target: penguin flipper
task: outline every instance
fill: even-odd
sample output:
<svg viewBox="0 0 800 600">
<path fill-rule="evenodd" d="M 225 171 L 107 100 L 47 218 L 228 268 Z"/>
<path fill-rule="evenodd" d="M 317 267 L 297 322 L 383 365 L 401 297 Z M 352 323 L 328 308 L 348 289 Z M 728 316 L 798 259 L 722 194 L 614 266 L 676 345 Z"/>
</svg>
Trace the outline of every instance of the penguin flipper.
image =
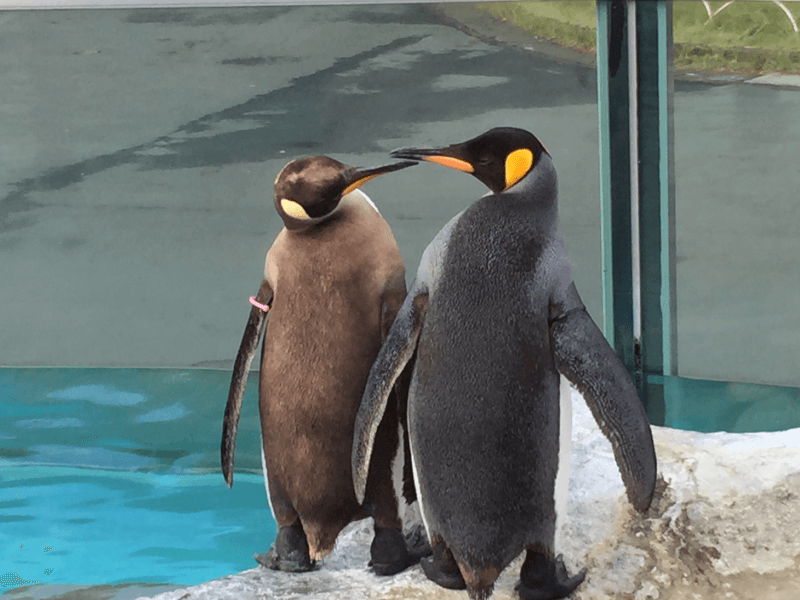
<svg viewBox="0 0 800 600">
<path fill-rule="evenodd" d="M 557 370 L 569 379 L 582 395 L 605 436 L 609 439 L 629 500 L 638 511 L 645 512 L 649 507 L 653 496 L 657 473 L 657 465 L 651 430 L 645 411 L 626 369 L 584 308 L 573 283 L 560 301 L 551 305 L 550 337 Z"/>
<path fill-rule="evenodd" d="M 370 371 L 360 406 L 356 417 L 351 462 L 352 472 L 356 496 L 359 503 L 363 503 L 365 494 L 370 461 L 376 433 L 384 414 L 390 394 L 396 381 L 413 355 L 428 305 L 428 291 L 416 288 L 407 296 L 396 317 Z"/>
<path fill-rule="evenodd" d="M 416 499 L 416 494 L 410 462 L 410 450 L 408 438 L 408 430 L 406 421 L 408 394 L 414 362 L 413 355 L 396 380 L 394 386 L 394 392 L 397 402 L 397 417 L 401 427 L 402 447 L 404 455 L 404 462 L 402 492 L 407 504 L 412 504 Z M 381 312 L 381 344 L 385 341 L 396 316 L 400 309 L 406 297 L 405 271 L 404 269 L 388 281 L 382 293 Z"/>
<path fill-rule="evenodd" d="M 253 304 L 242 338 L 233 369 L 227 402 L 224 415 L 221 445 L 221 466 L 227 486 L 232 488 L 233 478 L 234 451 L 242 400 L 250 367 L 257 347 L 263 335 L 267 320 L 267 313 Z M 268 306 L 272 304 L 273 290 L 267 281 L 263 280 L 255 299 L 259 304 Z"/>
<path fill-rule="evenodd" d="M 416 500 L 416 491 L 414 485 L 408 436 L 408 429 L 406 420 L 408 396 L 414 361 L 413 355 L 395 381 L 394 390 L 397 402 L 397 418 L 401 426 L 402 446 L 404 455 L 402 485 L 402 493 L 408 506 Z M 406 290 L 404 270 L 397 273 L 386 285 L 382 294 L 381 319 L 381 343 L 383 344 L 396 317 L 406 297 Z"/>
</svg>

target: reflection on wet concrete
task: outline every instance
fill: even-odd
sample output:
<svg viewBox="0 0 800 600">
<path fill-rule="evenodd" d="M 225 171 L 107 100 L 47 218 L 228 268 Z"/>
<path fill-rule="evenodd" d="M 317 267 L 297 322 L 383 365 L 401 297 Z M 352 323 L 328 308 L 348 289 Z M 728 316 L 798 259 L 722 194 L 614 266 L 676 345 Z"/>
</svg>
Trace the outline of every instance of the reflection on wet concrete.
<svg viewBox="0 0 800 600">
<path fill-rule="evenodd" d="M 797 309 L 800 292 L 800 241 L 796 227 L 800 214 L 796 191 L 800 183 L 800 163 L 789 158 L 800 153 L 800 90 L 782 90 L 739 84 L 675 94 L 675 150 L 677 241 L 677 308 L 680 375 L 701 378 L 799 386 L 797 365 L 800 361 L 800 320 Z"/>
<path fill-rule="evenodd" d="M 271 180 L 285 162 L 301 154 L 326 153 L 356 165 L 382 161 L 393 147 L 457 142 L 495 125 L 515 124 L 533 130 L 550 148 L 559 172 L 561 223 L 578 286 L 592 315 L 601 317 L 595 75 L 591 64 L 566 64 L 484 36 L 478 39 L 445 25 L 424 5 L 106 11 L 8 12 L 0 28 L 11 49 L 0 58 L 5 120 L 0 120 L 5 160 L 0 169 L 0 277 L 1 325 L 7 341 L 0 350 L 0 365 L 228 366 L 246 316 L 244 301 L 257 287 L 264 253 L 280 225 L 271 207 Z M 677 81 L 675 94 L 679 361 L 681 375 L 796 385 L 800 350 L 800 328 L 795 308 L 800 286 L 797 268 L 796 201 L 800 92 L 743 85 Z M 411 279 L 424 246 L 447 219 L 485 191 L 473 181 L 423 165 L 366 186 L 394 229 Z"/>
<path fill-rule="evenodd" d="M 582 165 L 593 162 L 593 71 L 588 67 L 565 68 L 511 49 L 494 47 L 442 25 L 423 6 L 381 7 L 270 8 L 241 11 L 90 11 L 83 14 L 81 47 L 101 49 L 80 56 L 90 62 L 112 54 L 100 38 L 104 29 L 118 28 L 141 47 L 152 43 L 154 50 L 139 57 L 143 64 L 126 67 L 147 72 L 152 89 L 141 91 L 133 85 L 126 94 L 138 100 L 125 118 L 109 105 L 109 127 L 97 127 L 104 114 L 91 115 L 64 89 L 55 108 L 30 85 L 15 87 L 19 103 L 32 96 L 42 110 L 58 109 L 65 123 L 88 124 L 109 139 L 110 152 L 92 153 L 93 139 L 77 139 L 43 166 L 34 146 L 30 160 L 13 163 L 8 170 L 24 176 L 4 179 L 6 191 L 0 203 L 0 244 L 13 253 L 2 276 L 19 284 L 3 298 L 12 335 L 0 364 L 167 365 L 227 365 L 234 354 L 243 315 L 236 304 L 256 284 L 264 249 L 277 231 L 277 220 L 270 210 L 271 180 L 285 161 L 302 154 L 327 153 L 360 164 L 386 160 L 385 153 L 397 146 L 460 139 L 493 124 L 515 123 L 541 132 L 540 122 L 554 127 L 559 120 L 540 113 L 569 105 L 582 115 L 579 135 L 589 140 L 561 155 Z M 446 219 L 484 192 L 474 182 L 454 181 L 447 175 L 421 168 L 412 176 L 371 184 L 367 190 L 388 216 L 403 250 L 410 281 L 425 245 Z M 150 120 L 161 116 L 161 96 L 174 98 L 173 61 L 190 61 L 195 74 L 207 81 L 203 95 L 189 88 L 178 113 L 184 119 L 159 133 Z M 594 284 L 583 286 L 588 305 L 598 313 L 599 258 L 593 255 L 599 233 L 581 215 L 572 251 L 590 256 L 589 266 L 575 268 Z M 69 20 L 69 13 L 17 13 L 7 26 L 30 32 L 45 21 Z M 301 47 L 293 55 L 285 31 L 315 28 L 317 45 Z M 249 95 L 231 104 L 223 104 L 232 82 L 248 81 Z M 186 299 L 192 299 L 192 326 L 173 336 L 164 334 L 185 318 Z M 597 192 L 592 168 L 580 172 L 587 199 Z M 137 324 L 108 340 L 119 314 Z M 37 291 L 55 288 L 61 292 L 57 304 L 47 302 Z M 225 41 L 237 35 L 251 37 L 234 52 Z M 18 58 L 36 81 L 38 64 Z M 109 82 L 98 76 L 96 93 L 103 94 Z M 49 344 L 42 344 L 43 330 L 54 331 Z M 91 63 L 71 63 L 72 69 L 92 69 Z M 71 49 L 77 42 L 69 37 L 59 42 Z M 48 137 L 47 128 L 38 133 L 39 145 Z M 156 133 L 144 141 L 140 133 L 149 129 Z M 202 111 L 218 97 L 216 109 Z M 164 113 L 177 110 L 165 101 Z M 118 54 L 111 62 L 129 60 Z M 424 227 L 404 223 L 424 221 Z"/>
<path fill-rule="evenodd" d="M 2 200 L 2 205 L 34 191 L 55 191 L 116 166 L 133 162 L 140 169 L 179 169 L 262 161 L 278 157 L 280 150 L 293 154 L 317 152 L 355 154 L 382 150 L 377 141 L 401 137 L 410 124 L 402 117 L 440 122 L 482 114 L 488 110 L 526 109 L 594 102 L 594 83 L 588 79 L 578 87 L 574 79 L 557 70 L 533 64 L 530 57 L 518 52 L 487 48 L 428 53 L 420 44 L 427 36 L 408 36 L 335 61 L 332 67 L 293 79 L 290 85 L 252 98 L 244 103 L 190 120 L 173 133 L 147 143 L 58 168 L 14 184 L 17 189 Z M 222 59 L 220 65 L 252 66 L 293 60 L 289 57 Z M 503 76 L 498 77 L 498 64 L 502 64 Z M 370 94 L 380 94 L 379 102 Z"/>
</svg>

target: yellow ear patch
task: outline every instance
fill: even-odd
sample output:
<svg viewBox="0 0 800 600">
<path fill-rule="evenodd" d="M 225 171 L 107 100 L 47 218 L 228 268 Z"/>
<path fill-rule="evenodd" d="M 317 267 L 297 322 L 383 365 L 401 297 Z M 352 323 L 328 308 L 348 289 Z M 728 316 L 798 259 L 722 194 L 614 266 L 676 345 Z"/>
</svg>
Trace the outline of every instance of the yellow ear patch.
<svg viewBox="0 0 800 600">
<path fill-rule="evenodd" d="M 506 157 L 505 166 L 505 170 L 506 190 L 516 183 L 528 173 L 533 163 L 533 153 L 528 149 L 524 148 L 513 151 Z"/>
<path fill-rule="evenodd" d="M 434 155 L 432 156 L 421 156 L 420 158 L 426 161 L 438 164 L 468 173 L 474 173 L 474 167 L 468 162 L 457 158 L 446 156 Z"/>
<path fill-rule="evenodd" d="M 369 180 L 374 178 L 380 175 L 380 173 L 376 173 L 361 178 L 348 185 L 342 192 L 342 196 L 346 195 L 359 187 Z"/>
<path fill-rule="evenodd" d="M 306 220 L 310 219 L 310 217 L 299 203 L 289 199 L 281 199 L 280 204 L 283 211 L 290 216 L 297 219 Z"/>
</svg>

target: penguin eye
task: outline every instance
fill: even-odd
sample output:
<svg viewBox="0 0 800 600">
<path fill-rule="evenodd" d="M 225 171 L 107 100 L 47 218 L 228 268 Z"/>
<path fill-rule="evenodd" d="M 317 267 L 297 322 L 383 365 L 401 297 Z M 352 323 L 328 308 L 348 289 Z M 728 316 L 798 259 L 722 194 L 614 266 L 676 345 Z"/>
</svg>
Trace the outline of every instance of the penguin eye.
<svg viewBox="0 0 800 600">
<path fill-rule="evenodd" d="M 478 165 L 486 167 L 494 162 L 491 157 L 481 157 L 476 161 Z"/>
</svg>

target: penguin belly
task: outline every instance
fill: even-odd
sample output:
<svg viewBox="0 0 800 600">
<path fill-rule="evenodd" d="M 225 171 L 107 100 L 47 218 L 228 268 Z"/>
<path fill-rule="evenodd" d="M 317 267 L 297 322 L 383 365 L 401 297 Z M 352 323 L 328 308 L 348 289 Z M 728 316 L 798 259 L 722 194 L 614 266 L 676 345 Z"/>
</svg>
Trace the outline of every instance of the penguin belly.
<svg viewBox="0 0 800 600">
<path fill-rule="evenodd" d="M 469 586 L 471 581 L 486 588 L 523 549 L 529 547 L 552 548 L 555 526 L 555 487 L 559 458 L 559 377 L 550 355 L 547 319 L 530 319 L 530 315 L 505 309 L 501 299 L 484 296 L 485 302 L 475 302 L 476 295 L 467 294 L 474 308 L 454 307 L 448 294 L 433 296 L 420 338 L 408 409 L 409 436 L 421 509 L 432 544 L 443 543 L 451 550 Z"/>
<path fill-rule="evenodd" d="M 572 405 L 571 388 L 568 379 L 561 374 L 559 385 L 559 425 L 558 469 L 555 482 L 555 508 L 556 512 L 554 548 L 561 548 L 562 529 L 567 513 L 572 447 Z"/>
<path fill-rule="evenodd" d="M 259 402 L 265 467 L 270 505 L 279 527 L 291 524 L 299 517 L 307 537 L 311 556 L 315 560 L 329 553 L 340 530 L 360 513 L 360 508 L 355 497 L 350 470 L 350 455 L 355 417 L 371 363 L 380 346 L 379 312 L 378 303 L 374 303 L 374 310 L 365 310 L 366 303 L 355 307 L 348 299 L 349 294 L 339 294 L 335 288 L 352 282 L 343 281 L 338 284 L 311 286 L 297 286 L 276 297 L 267 327 L 260 380 Z"/>
</svg>

